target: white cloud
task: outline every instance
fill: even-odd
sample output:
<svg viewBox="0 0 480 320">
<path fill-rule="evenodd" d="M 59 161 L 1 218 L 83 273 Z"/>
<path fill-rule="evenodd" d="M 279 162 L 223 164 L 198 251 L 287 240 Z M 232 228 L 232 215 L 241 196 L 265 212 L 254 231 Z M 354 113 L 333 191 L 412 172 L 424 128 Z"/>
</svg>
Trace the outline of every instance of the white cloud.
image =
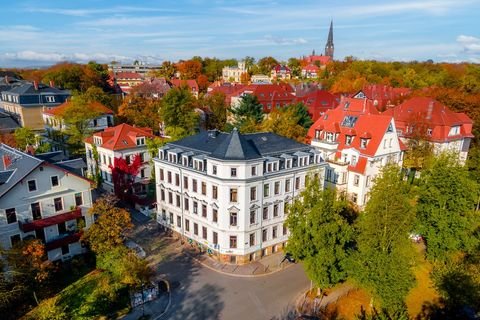
<svg viewBox="0 0 480 320">
<path fill-rule="evenodd" d="M 463 48 L 465 52 L 472 53 L 480 53 L 480 38 L 475 37 L 466 35 L 459 35 L 456 40 Z"/>
<path fill-rule="evenodd" d="M 307 42 L 308 41 L 303 38 L 287 38 L 277 37 L 269 35 L 265 36 L 265 38 L 266 40 L 278 45 L 289 45 L 302 44 L 306 44 Z"/>
<path fill-rule="evenodd" d="M 63 61 L 82 62 L 87 62 L 93 60 L 100 62 L 109 62 L 113 60 L 122 61 L 128 61 L 135 60 L 131 57 L 119 55 L 100 53 L 76 53 L 66 54 L 54 52 L 40 52 L 28 50 L 24 51 L 16 52 L 9 52 L 0 54 L 0 60 L 11 61 L 20 61 L 41 62 L 45 62 L 54 63 Z"/>
</svg>

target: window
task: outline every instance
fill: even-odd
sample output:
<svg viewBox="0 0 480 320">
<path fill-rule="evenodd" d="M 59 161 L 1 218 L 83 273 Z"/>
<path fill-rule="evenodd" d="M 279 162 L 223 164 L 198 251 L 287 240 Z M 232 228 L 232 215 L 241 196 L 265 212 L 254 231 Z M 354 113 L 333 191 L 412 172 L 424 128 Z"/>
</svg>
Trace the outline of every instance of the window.
<svg viewBox="0 0 480 320">
<path fill-rule="evenodd" d="M 70 253 L 69 249 L 69 245 L 65 245 L 61 247 L 62 253 L 62 255 L 66 255 Z"/>
<path fill-rule="evenodd" d="M 177 216 L 177 227 L 180 228 L 181 228 L 181 217 L 179 216 Z"/>
<path fill-rule="evenodd" d="M 144 163 L 145 161 L 145 153 L 141 152 L 143 153 L 139 153 L 141 163 Z M 110 158 L 109 159 L 110 161 Z"/>
<path fill-rule="evenodd" d="M 267 241 L 267 235 L 268 237 L 267 230 L 268 229 L 263 229 L 262 232 L 262 240 L 263 242 Z"/>
<path fill-rule="evenodd" d="M 40 203 L 38 202 L 31 204 L 31 208 L 33 220 L 38 220 L 42 218 L 41 213 Z"/>
<path fill-rule="evenodd" d="M 195 200 L 193 203 L 193 213 L 196 214 L 198 213 L 198 204 Z"/>
<path fill-rule="evenodd" d="M 188 177 L 184 177 L 183 180 L 184 188 L 187 189 L 188 189 Z"/>
<path fill-rule="evenodd" d="M 357 203 L 357 201 L 358 195 L 356 193 L 352 193 L 352 201 L 353 203 Z"/>
<path fill-rule="evenodd" d="M 235 188 L 231 188 L 230 191 L 230 202 L 237 202 L 237 189 Z"/>
<path fill-rule="evenodd" d="M 176 205 L 179 209 L 181 206 L 181 199 L 180 195 L 176 195 Z"/>
<path fill-rule="evenodd" d="M 189 199 L 185 198 L 184 201 L 184 210 L 189 211 Z"/>
<path fill-rule="evenodd" d="M 279 213 L 279 208 L 278 204 L 275 204 L 273 207 L 273 217 L 278 217 Z"/>
<path fill-rule="evenodd" d="M 431 128 L 428 128 L 427 131 L 427 135 L 430 136 L 432 135 L 433 131 Z"/>
<path fill-rule="evenodd" d="M 256 210 L 250 210 L 250 224 L 255 224 L 256 222 Z"/>
<path fill-rule="evenodd" d="M 54 203 L 55 211 L 57 212 L 63 210 L 63 205 L 62 198 L 60 197 L 58 198 L 54 198 Z"/>
<path fill-rule="evenodd" d="M 236 177 L 237 175 L 237 169 L 235 168 L 231 168 L 231 177 Z"/>
<path fill-rule="evenodd" d="M 318 140 L 320 139 L 321 131 L 322 130 L 315 130 L 315 139 Z"/>
<path fill-rule="evenodd" d="M 178 186 L 180 185 L 180 177 L 178 173 L 176 173 L 175 176 L 175 185 Z"/>
<path fill-rule="evenodd" d="M 356 165 L 357 163 L 357 157 L 354 155 L 352 155 L 351 165 L 352 163 L 352 165 Z"/>
<path fill-rule="evenodd" d="M 201 193 L 202 195 L 206 195 L 206 188 L 207 190 L 206 182 L 202 182 L 201 185 Z"/>
<path fill-rule="evenodd" d="M 347 146 L 351 144 L 353 140 L 353 136 L 347 135 L 345 137 L 345 143 Z"/>
<path fill-rule="evenodd" d="M 250 190 L 250 200 L 252 201 L 256 200 L 256 187 L 251 187 Z"/>
<path fill-rule="evenodd" d="M 10 239 L 12 247 L 16 245 L 21 242 L 21 238 L 20 234 L 18 234 L 11 236 Z"/>
<path fill-rule="evenodd" d="M 217 175 L 217 167 L 218 166 L 214 165 L 212 167 L 212 173 L 213 175 Z"/>
<path fill-rule="evenodd" d="M 55 101 L 55 96 L 46 96 L 46 101 L 50 103 L 56 102 Z"/>
<path fill-rule="evenodd" d="M 214 208 L 213 210 L 212 208 L 212 221 L 215 223 L 219 222 L 218 221 L 218 210 Z"/>
<path fill-rule="evenodd" d="M 249 238 L 249 242 L 250 246 L 254 246 L 255 244 L 255 233 L 250 233 Z"/>
<path fill-rule="evenodd" d="M 188 167 L 188 161 L 189 163 L 188 158 L 189 157 L 184 156 L 183 158 L 182 156 L 182 162 L 183 166 Z"/>
<path fill-rule="evenodd" d="M 143 137 L 141 138 L 137 138 L 136 141 L 137 146 L 144 145 L 145 143 L 145 138 Z"/>
<path fill-rule="evenodd" d="M 371 176 L 369 174 L 366 178 L 366 187 L 369 187 L 370 185 L 371 180 Z"/>
<path fill-rule="evenodd" d="M 185 219 L 185 229 L 188 233 L 190 230 L 190 221 L 187 219 Z"/>
<path fill-rule="evenodd" d="M 277 226 L 274 226 L 272 229 L 272 239 L 278 238 L 277 237 Z"/>
<path fill-rule="evenodd" d="M 172 226 L 174 224 L 174 220 L 173 213 L 169 212 L 169 222 Z"/>
<path fill-rule="evenodd" d="M 32 192 L 37 190 L 36 181 L 37 180 L 29 180 L 28 183 L 28 188 L 29 192 Z"/>
<path fill-rule="evenodd" d="M 291 181 L 290 179 L 286 179 L 285 182 L 285 192 L 290 192 L 291 186 Z"/>
<path fill-rule="evenodd" d="M 355 174 L 354 177 L 354 186 L 358 186 L 359 184 L 359 180 L 360 176 L 357 174 Z"/>
<path fill-rule="evenodd" d="M 214 199 L 218 199 L 218 187 L 216 186 L 212 186 L 212 198 Z"/>
<path fill-rule="evenodd" d="M 218 243 L 218 236 L 217 232 L 213 232 L 212 235 L 213 233 L 213 244 L 217 245 Z"/>
<path fill-rule="evenodd" d="M 237 248 L 237 236 L 230 236 L 230 248 Z"/>
<path fill-rule="evenodd" d="M 360 140 L 360 148 L 364 149 L 368 146 L 367 145 L 368 140 L 363 138 L 361 139 Z"/>
<path fill-rule="evenodd" d="M 145 178 L 145 170 L 143 167 L 140 171 L 140 178 Z"/>
<path fill-rule="evenodd" d="M 207 206 L 204 204 L 202 204 L 202 217 L 206 218 L 207 216 Z"/>
<path fill-rule="evenodd" d="M 162 169 L 160 169 L 160 180 L 163 181 L 164 181 L 164 170 Z"/>
<path fill-rule="evenodd" d="M 269 195 L 269 184 L 265 184 L 264 187 L 264 197 L 268 197 Z"/>
<path fill-rule="evenodd" d="M 296 177 L 295 182 L 295 188 L 297 191 L 300 187 L 300 177 Z"/>
<path fill-rule="evenodd" d="M 265 206 L 263 209 L 263 220 L 267 220 L 268 218 L 268 206 Z"/>
<path fill-rule="evenodd" d="M 5 210 L 7 221 L 8 224 L 15 223 L 17 221 L 16 212 L 15 208 L 10 208 Z"/>
<path fill-rule="evenodd" d="M 251 174 L 252 176 L 256 176 L 257 174 L 257 168 L 256 166 L 252 166 L 251 169 Z"/>
<path fill-rule="evenodd" d="M 277 195 L 280 193 L 280 182 L 278 181 L 274 183 L 274 194 Z"/>
<path fill-rule="evenodd" d="M 57 224 L 57 226 L 59 235 L 63 235 L 63 234 L 67 233 L 66 226 L 65 222 L 64 222 Z"/>
<path fill-rule="evenodd" d="M 231 212 L 230 215 L 230 226 L 237 226 L 237 213 L 235 212 Z"/>
<path fill-rule="evenodd" d="M 164 201 L 165 201 L 165 192 L 162 188 L 161 193 L 161 200 Z"/>
<path fill-rule="evenodd" d="M 203 239 L 207 239 L 207 229 L 206 227 L 202 227 L 202 237 Z"/>
<path fill-rule="evenodd" d="M 172 183 L 172 176 L 170 171 L 168 171 L 167 174 L 167 181 L 168 183 Z"/>
<path fill-rule="evenodd" d="M 192 186 L 193 192 L 197 192 L 197 181 L 196 179 L 192 179 Z"/>
<path fill-rule="evenodd" d="M 286 235 L 287 233 L 287 228 L 285 224 L 284 223 L 282 230 L 283 228 L 283 235 Z"/>
<path fill-rule="evenodd" d="M 198 224 L 196 223 L 194 223 L 194 234 L 197 235 L 198 235 Z"/>
<path fill-rule="evenodd" d="M 173 204 L 173 196 L 172 192 L 168 192 L 168 196 L 169 200 L 168 199 L 169 204 Z"/>
<path fill-rule="evenodd" d="M 59 184 L 58 176 L 52 176 L 51 179 L 51 183 L 52 187 L 57 187 Z"/>
</svg>

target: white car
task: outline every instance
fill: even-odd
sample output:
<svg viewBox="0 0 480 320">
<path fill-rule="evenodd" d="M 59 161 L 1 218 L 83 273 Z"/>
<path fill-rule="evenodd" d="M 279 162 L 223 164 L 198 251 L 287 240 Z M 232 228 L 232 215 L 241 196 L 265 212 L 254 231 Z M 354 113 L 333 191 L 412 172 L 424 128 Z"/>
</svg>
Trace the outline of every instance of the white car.
<svg viewBox="0 0 480 320">
<path fill-rule="evenodd" d="M 139 211 L 143 214 L 148 217 L 151 217 L 152 213 L 154 213 L 156 208 L 154 204 L 150 204 L 152 205 L 145 206 L 141 206 L 139 209 Z"/>
</svg>

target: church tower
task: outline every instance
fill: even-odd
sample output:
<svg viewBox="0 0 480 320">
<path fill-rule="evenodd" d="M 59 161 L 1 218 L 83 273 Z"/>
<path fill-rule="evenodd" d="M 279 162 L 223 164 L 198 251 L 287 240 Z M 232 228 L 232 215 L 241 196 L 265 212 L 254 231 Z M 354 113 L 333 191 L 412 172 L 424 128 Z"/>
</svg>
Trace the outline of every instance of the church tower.
<svg viewBox="0 0 480 320">
<path fill-rule="evenodd" d="M 325 56 L 329 56 L 333 61 L 334 52 L 333 33 L 333 21 L 332 19 L 330 26 L 327 43 L 326 42 L 325 49 Z"/>
</svg>

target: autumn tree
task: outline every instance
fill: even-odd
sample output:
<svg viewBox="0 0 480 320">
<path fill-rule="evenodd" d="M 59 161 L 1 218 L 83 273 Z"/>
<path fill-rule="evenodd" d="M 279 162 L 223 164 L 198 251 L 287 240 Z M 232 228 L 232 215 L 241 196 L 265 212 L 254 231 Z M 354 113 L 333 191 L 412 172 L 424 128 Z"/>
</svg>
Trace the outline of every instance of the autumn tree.
<svg viewBox="0 0 480 320">
<path fill-rule="evenodd" d="M 312 176 L 308 181 L 305 190 L 301 192 L 298 198 L 288 208 L 288 213 L 286 221 L 286 225 L 290 231 L 290 235 L 286 250 L 297 259 L 302 261 L 307 274 L 312 281 L 321 289 L 329 288 L 346 279 L 347 275 L 346 261 L 353 242 L 353 229 L 346 218 L 345 213 L 348 209 L 347 203 L 339 198 L 334 190 L 328 189 L 322 190 L 319 179 Z"/>
<path fill-rule="evenodd" d="M 22 127 L 15 129 L 14 135 L 16 147 L 21 150 L 25 150 L 28 145 L 33 145 L 35 144 L 37 140 L 36 140 L 34 132 L 30 129 L 26 127 Z"/>
<path fill-rule="evenodd" d="M 160 110 L 160 116 L 167 129 L 169 128 L 180 128 L 177 130 L 182 130 L 188 134 L 193 134 L 197 128 L 198 122 L 198 116 L 194 109 L 195 107 L 193 103 L 194 99 L 187 87 L 183 86 L 179 88 L 174 88 L 169 91 L 162 100 L 162 104 Z"/>
<path fill-rule="evenodd" d="M 196 60 L 188 60 L 186 61 L 182 61 L 177 64 L 177 69 L 180 73 L 180 77 L 182 80 L 195 79 L 202 73 L 202 63 Z"/>
<path fill-rule="evenodd" d="M 307 131 L 304 127 L 299 124 L 299 119 L 293 108 L 278 108 L 269 113 L 268 117 L 263 121 L 261 126 L 261 130 L 275 133 L 288 138 L 293 139 L 299 142 L 304 142 L 306 137 Z"/>
<path fill-rule="evenodd" d="M 414 250 L 410 241 L 409 235 L 413 228 L 415 213 L 411 201 L 409 186 L 403 179 L 400 168 L 395 165 L 387 165 L 382 170 L 380 174 L 376 179 L 370 193 L 370 198 L 364 210 L 359 216 L 357 228 L 357 251 L 351 255 L 350 271 L 354 279 L 362 286 L 371 292 L 374 297 L 374 305 L 380 310 L 385 309 L 389 314 L 404 309 L 404 301 L 407 294 L 414 284 L 414 278 L 411 263 Z"/>
<path fill-rule="evenodd" d="M 210 95 L 205 98 L 204 99 L 203 103 L 208 110 L 207 122 L 206 125 L 207 129 L 213 129 L 224 130 L 227 120 L 227 113 L 228 107 L 225 101 L 225 96 L 222 92 L 217 92 Z"/>
<path fill-rule="evenodd" d="M 257 62 L 257 65 L 261 74 L 270 75 L 271 71 L 278 63 L 278 61 L 274 58 L 270 56 L 262 58 Z"/>
<path fill-rule="evenodd" d="M 135 178 L 139 173 L 142 162 L 141 158 L 139 153 L 132 158 L 127 159 L 120 157 L 114 158 L 113 164 L 109 166 L 112 173 L 112 180 L 116 196 L 120 199 L 133 203 L 137 202 L 138 198 L 136 196 L 133 191 L 133 186 L 135 182 Z"/>
<path fill-rule="evenodd" d="M 102 89 L 96 86 L 92 86 L 87 89 L 83 95 L 83 96 L 87 103 L 91 103 L 96 102 L 100 103 L 110 108 L 114 107 L 113 106 L 113 100 L 111 96 L 103 91 Z"/>
<path fill-rule="evenodd" d="M 82 237 L 89 245 L 93 252 L 100 254 L 111 250 L 123 244 L 125 233 L 133 227 L 129 213 L 127 210 L 115 206 L 117 200 L 112 196 L 106 196 L 98 199 L 89 210 L 89 214 L 93 217 L 95 217 L 95 221 L 85 232 Z"/>
<path fill-rule="evenodd" d="M 233 125 L 238 128 L 240 132 L 245 133 L 258 131 L 261 123 L 264 117 L 263 112 L 263 105 L 259 102 L 257 97 L 253 95 L 247 94 L 241 98 L 239 105 L 232 108 L 231 112 L 233 115 L 234 121 Z"/>
<path fill-rule="evenodd" d="M 421 170 L 430 157 L 433 156 L 433 146 L 428 140 L 428 134 L 429 125 L 425 122 L 425 118 L 421 115 L 412 115 L 407 127 L 411 128 L 411 132 L 405 133 L 409 135 L 408 136 L 407 146 L 408 148 L 405 154 L 403 165 L 405 168 L 417 170 Z"/>
<path fill-rule="evenodd" d="M 417 224 L 418 232 L 425 238 L 427 249 L 427 257 L 432 260 L 444 261 L 459 251 L 468 251 L 477 247 L 480 243 L 480 238 L 474 234 L 480 223 L 478 213 L 473 213 L 479 197 L 478 184 L 470 178 L 467 168 L 459 163 L 452 154 L 442 154 L 432 159 L 427 168 L 423 170 L 420 180 L 417 209 Z"/>
<path fill-rule="evenodd" d="M 155 132 L 159 132 L 160 116 L 160 110 L 161 102 L 157 100 L 148 99 L 137 95 L 131 95 L 126 98 L 120 106 L 118 115 L 126 121 L 127 123 L 141 127 L 146 127 L 151 128 Z"/>
</svg>

